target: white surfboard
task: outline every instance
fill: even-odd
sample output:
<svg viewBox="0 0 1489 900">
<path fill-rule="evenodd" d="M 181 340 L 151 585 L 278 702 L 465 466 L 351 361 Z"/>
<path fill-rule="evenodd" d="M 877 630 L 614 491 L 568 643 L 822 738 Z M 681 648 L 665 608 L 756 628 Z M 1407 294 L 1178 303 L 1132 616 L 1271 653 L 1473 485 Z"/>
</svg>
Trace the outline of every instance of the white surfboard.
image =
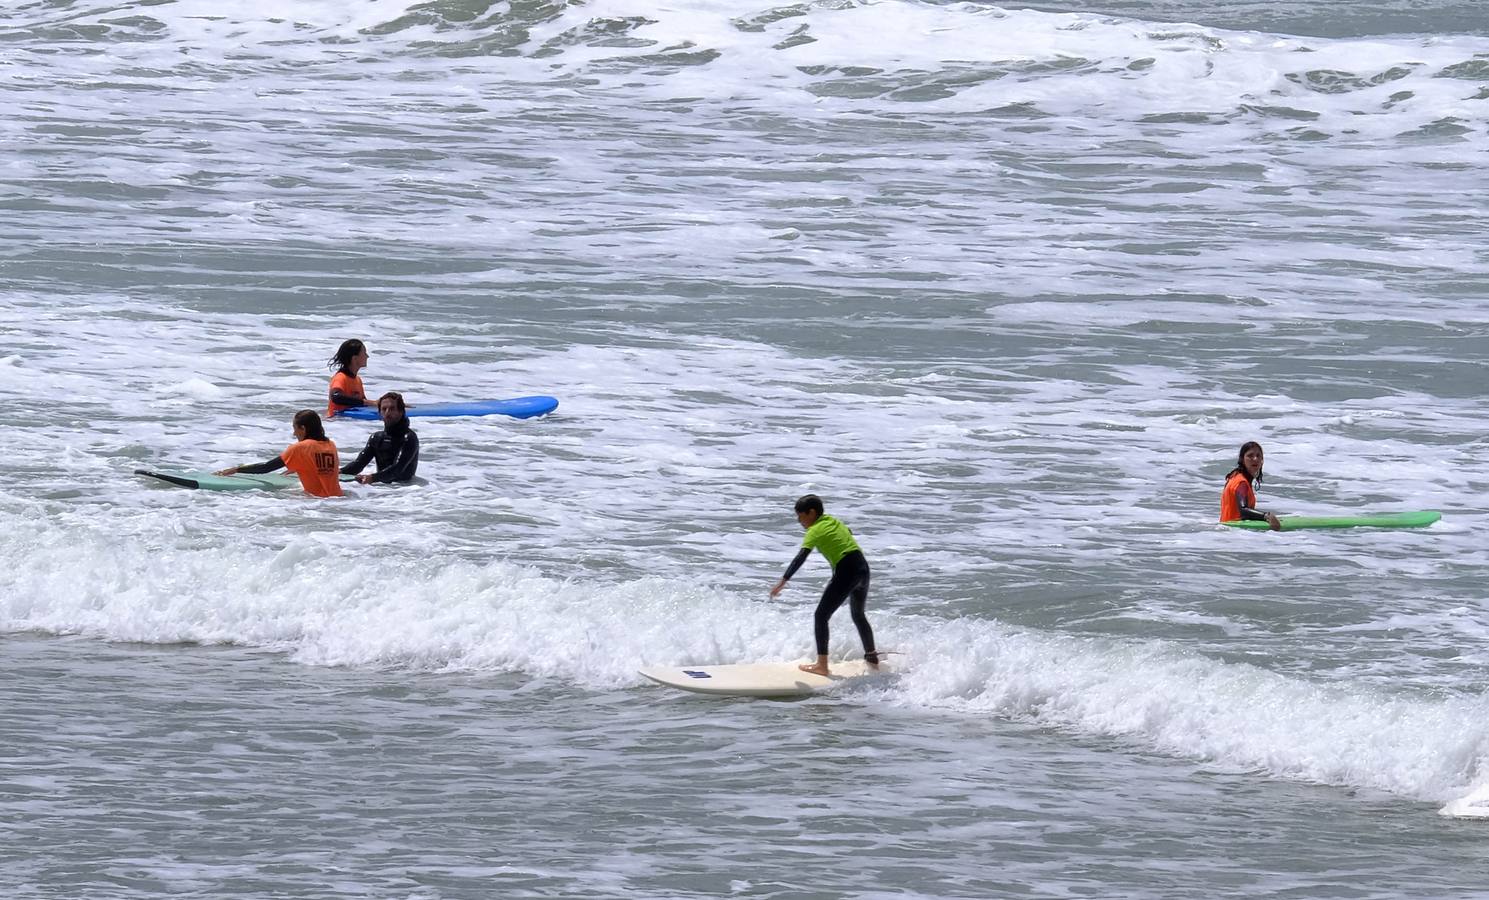
<svg viewBox="0 0 1489 900">
<path fill-rule="evenodd" d="M 830 675 L 826 677 L 799 670 L 797 662 L 673 667 L 647 667 L 639 670 L 640 674 L 657 683 L 691 692 L 723 696 L 748 697 L 800 697 L 886 674 L 891 670 L 883 662 L 877 670 L 872 670 L 864 660 L 830 662 Z"/>
</svg>

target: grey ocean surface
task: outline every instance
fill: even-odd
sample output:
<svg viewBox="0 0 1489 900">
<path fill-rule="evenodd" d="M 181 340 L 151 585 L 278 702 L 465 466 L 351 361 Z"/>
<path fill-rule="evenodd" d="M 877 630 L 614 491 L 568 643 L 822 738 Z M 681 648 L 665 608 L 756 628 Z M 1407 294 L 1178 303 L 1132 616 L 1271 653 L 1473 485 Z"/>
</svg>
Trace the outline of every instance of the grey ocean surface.
<svg viewBox="0 0 1489 900">
<path fill-rule="evenodd" d="M 1045 2 L 1034 9 L 894 0 L 797 4 L 303 0 L 229 10 L 207 0 L 127 4 L 47 0 L 0 6 L 0 384 L 10 411 L 0 510 L 0 894 L 20 898 L 939 897 L 1489 897 L 1489 830 L 1438 811 L 1481 796 L 1489 775 L 1486 372 L 1489 349 L 1489 23 L 1478 5 L 1446 2 Z M 552 393 L 561 407 L 541 420 L 419 419 L 424 485 L 350 489 L 346 500 L 193 492 L 144 482 L 134 468 L 214 469 L 279 453 L 295 410 L 324 405 L 327 356 L 348 336 L 369 342 L 368 390 L 402 389 L 412 403 Z M 643 681 L 637 666 L 803 659 L 826 564 L 816 556 L 775 603 L 765 595 L 801 540 L 790 503 L 813 490 L 855 531 L 874 570 L 869 615 L 899 674 L 800 702 L 730 701 L 671 692 Z M 1286 515 L 1441 509 L 1443 521 L 1423 531 L 1240 533 L 1216 525 L 1219 489 L 1244 440 L 1267 447 L 1261 503 Z M 329 422 L 344 458 L 367 438 L 365 423 Z M 838 613 L 833 656 L 860 653 L 847 612 Z"/>
</svg>

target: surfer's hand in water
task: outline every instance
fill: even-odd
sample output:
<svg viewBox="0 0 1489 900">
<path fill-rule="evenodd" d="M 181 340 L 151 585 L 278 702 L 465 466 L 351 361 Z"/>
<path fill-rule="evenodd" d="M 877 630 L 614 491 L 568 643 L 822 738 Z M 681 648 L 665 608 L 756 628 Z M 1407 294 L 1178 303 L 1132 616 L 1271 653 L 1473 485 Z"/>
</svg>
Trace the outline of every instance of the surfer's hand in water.
<svg viewBox="0 0 1489 900">
<path fill-rule="evenodd" d="M 366 485 L 372 482 L 373 475 L 369 474 L 362 474 L 355 477 L 355 481 L 359 484 Z"/>
<path fill-rule="evenodd" d="M 1271 513 L 1266 513 L 1266 520 L 1269 526 L 1270 530 L 1277 531 L 1281 531 L 1281 523 L 1275 514 Z"/>
<path fill-rule="evenodd" d="M 770 589 L 769 594 L 770 598 L 775 598 L 783 590 L 787 583 L 787 579 L 781 579 Z"/>
</svg>

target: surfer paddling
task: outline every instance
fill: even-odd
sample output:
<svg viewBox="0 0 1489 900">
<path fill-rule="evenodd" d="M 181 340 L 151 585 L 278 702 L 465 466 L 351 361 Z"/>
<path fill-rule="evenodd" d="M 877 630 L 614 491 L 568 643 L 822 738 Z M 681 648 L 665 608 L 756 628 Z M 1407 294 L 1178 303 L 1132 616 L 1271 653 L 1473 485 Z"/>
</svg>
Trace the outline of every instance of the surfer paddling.
<svg viewBox="0 0 1489 900">
<path fill-rule="evenodd" d="M 863 645 L 865 661 L 873 668 L 878 669 L 879 655 L 875 649 L 873 633 L 864 611 L 870 583 L 870 569 L 849 528 L 834 517 L 825 515 L 823 502 L 817 495 L 809 494 L 797 500 L 794 507 L 797 520 L 806 530 L 800 550 L 781 578 L 770 590 L 770 597 L 777 597 L 815 548 L 828 560 L 833 572 L 816 609 L 814 619 L 816 662 L 798 666 L 803 671 L 825 676 L 829 674 L 828 661 L 829 619 L 846 599 L 850 605 L 850 613 Z"/>
<path fill-rule="evenodd" d="M 1248 441 L 1240 447 L 1236 467 L 1227 474 L 1226 481 L 1221 497 L 1220 522 L 1228 522 L 1242 520 L 1266 521 L 1271 530 L 1281 530 L 1281 524 L 1275 514 L 1254 508 L 1256 501 L 1255 486 L 1262 482 L 1264 456 L 1262 447 L 1258 442 Z"/>
</svg>

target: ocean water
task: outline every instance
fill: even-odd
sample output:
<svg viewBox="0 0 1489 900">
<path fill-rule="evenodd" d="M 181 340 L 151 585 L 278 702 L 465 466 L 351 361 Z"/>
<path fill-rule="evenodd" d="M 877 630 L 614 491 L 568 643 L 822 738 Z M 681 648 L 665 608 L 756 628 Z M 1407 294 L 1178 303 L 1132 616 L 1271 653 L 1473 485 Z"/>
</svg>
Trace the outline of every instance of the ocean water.
<svg viewBox="0 0 1489 900">
<path fill-rule="evenodd" d="M 1489 14 L 1466 2 L 1135 0 L 1014 7 L 893 0 L 785 4 L 323 0 L 254 3 L 21 0 L 0 8 L 0 382 L 9 412 L 0 501 L 0 891 L 10 898 L 1489 897 L 1489 829 L 1462 814 L 1489 810 L 1488 438 L 1489 278 Z M 369 343 L 368 391 L 402 390 L 411 402 L 552 393 L 562 405 L 546 418 L 419 420 L 422 485 L 351 488 L 344 500 L 184 491 L 135 477 L 135 468 L 210 469 L 269 458 L 288 445 L 293 411 L 324 406 L 328 357 L 347 336 Z M 720 701 L 646 684 L 637 666 L 800 659 L 811 651 L 811 612 L 828 567 L 815 557 L 776 602 L 766 596 L 801 539 L 790 504 L 811 490 L 855 530 L 875 572 L 868 614 L 897 674 L 803 702 Z M 1220 486 L 1244 440 L 1267 448 L 1262 505 L 1287 515 L 1437 508 L 1445 518 L 1425 531 L 1241 533 L 1215 525 Z M 361 448 L 368 424 L 330 422 L 344 456 Z M 840 612 L 832 653 L 857 656 L 856 634 Z"/>
</svg>

